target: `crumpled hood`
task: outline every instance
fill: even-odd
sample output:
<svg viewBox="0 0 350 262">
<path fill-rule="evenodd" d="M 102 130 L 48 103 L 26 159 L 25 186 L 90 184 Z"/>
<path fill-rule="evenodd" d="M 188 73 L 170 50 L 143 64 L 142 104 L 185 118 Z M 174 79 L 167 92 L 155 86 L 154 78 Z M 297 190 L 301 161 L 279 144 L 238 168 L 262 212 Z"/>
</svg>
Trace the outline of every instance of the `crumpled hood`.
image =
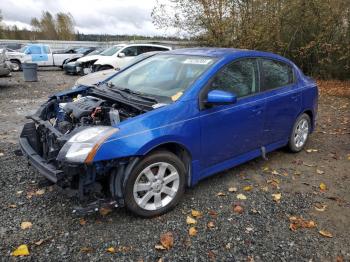
<svg viewBox="0 0 350 262">
<path fill-rule="evenodd" d="M 112 56 L 102 56 L 94 63 L 97 64 L 102 65 L 107 64 L 111 64 L 111 65 L 115 64 L 118 60 L 118 57 Z"/>
<path fill-rule="evenodd" d="M 101 56 L 99 55 L 92 55 L 90 56 L 85 56 L 78 59 L 77 62 L 86 62 L 94 60 L 98 60 Z"/>
</svg>

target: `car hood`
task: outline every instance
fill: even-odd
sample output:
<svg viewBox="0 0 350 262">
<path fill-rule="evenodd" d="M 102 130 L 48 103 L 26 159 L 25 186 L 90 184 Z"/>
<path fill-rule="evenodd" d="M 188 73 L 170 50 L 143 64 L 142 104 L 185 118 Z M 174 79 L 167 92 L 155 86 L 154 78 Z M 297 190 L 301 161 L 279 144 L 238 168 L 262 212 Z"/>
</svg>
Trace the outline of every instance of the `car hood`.
<svg viewBox="0 0 350 262">
<path fill-rule="evenodd" d="M 118 71 L 114 69 L 109 69 L 107 70 L 100 71 L 93 73 L 91 73 L 80 78 L 76 81 L 75 86 L 79 86 L 82 85 L 87 86 L 91 86 L 106 79 L 111 76 Z"/>
<path fill-rule="evenodd" d="M 20 52 L 6 52 L 6 55 L 9 57 L 14 57 L 25 56 L 25 54 Z"/>
<path fill-rule="evenodd" d="M 77 62 L 86 62 L 94 60 L 98 60 L 101 56 L 99 55 L 92 55 L 90 56 L 85 56 L 78 59 Z"/>
<path fill-rule="evenodd" d="M 97 64 L 101 65 L 106 64 L 113 64 L 117 62 L 118 60 L 118 58 L 113 56 L 102 56 L 94 63 Z"/>
</svg>

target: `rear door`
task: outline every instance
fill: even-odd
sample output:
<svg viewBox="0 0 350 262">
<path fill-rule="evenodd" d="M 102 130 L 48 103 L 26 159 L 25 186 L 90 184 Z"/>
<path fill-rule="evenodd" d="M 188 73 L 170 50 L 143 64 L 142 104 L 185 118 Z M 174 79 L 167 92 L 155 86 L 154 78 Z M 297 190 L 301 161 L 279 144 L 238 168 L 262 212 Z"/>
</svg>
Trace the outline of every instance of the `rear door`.
<svg viewBox="0 0 350 262">
<path fill-rule="evenodd" d="M 288 139 L 295 120 L 300 112 L 302 103 L 301 98 L 301 92 L 298 87 L 293 67 L 287 63 L 271 59 L 261 58 L 259 60 L 259 64 L 261 76 L 261 90 L 266 100 L 266 107 L 263 140 L 264 145 L 280 142 Z"/>
</svg>

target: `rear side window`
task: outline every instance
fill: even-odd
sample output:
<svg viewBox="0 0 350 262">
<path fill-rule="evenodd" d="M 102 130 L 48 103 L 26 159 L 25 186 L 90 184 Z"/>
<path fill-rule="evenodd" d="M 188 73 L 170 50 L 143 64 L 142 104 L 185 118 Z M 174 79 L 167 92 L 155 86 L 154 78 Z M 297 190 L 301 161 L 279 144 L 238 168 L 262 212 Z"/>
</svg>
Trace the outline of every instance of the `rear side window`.
<svg viewBox="0 0 350 262">
<path fill-rule="evenodd" d="M 221 90 L 230 92 L 236 94 L 237 97 L 242 97 L 258 92 L 258 82 L 257 63 L 256 59 L 245 59 L 238 61 L 234 62 L 226 66 L 215 76 L 210 85 L 209 90 Z"/>
<path fill-rule="evenodd" d="M 292 67 L 285 63 L 277 61 L 265 59 L 261 59 L 261 66 L 262 78 L 261 91 L 269 90 L 272 89 L 285 86 L 293 83 L 294 82 L 294 78 L 293 71 Z"/>
<path fill-rule="evenodd" d="M 48 46 L 43 46 L 43 49 L 45 54 L 49 54 L 50 52 L 50 50 Z"/>
<path fill-rule="evenodd" d="M 122 51 L 125 55 L 126 56 L 136 56 L 140 54 L 139 51 L 139 47 L 137 46 L 130 46 L 132 47 L 128 47 L 126 48 Z"/>
</svg>

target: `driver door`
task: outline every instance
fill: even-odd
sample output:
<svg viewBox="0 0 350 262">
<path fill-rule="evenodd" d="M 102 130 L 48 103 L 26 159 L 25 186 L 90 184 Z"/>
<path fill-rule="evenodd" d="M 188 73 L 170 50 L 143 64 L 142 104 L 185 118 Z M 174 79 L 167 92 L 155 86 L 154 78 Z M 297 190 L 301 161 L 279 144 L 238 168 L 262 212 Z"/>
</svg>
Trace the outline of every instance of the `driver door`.
<svg viewBox="0 0 350 262">
<path fill-rule="evenodd" d="M 202 104 L 200 115 L 201 137 L 201 164 L 202 168 L 207 168 L 246 153 L 260 148 L 262 141 L 263 126 L 265 106 L 264 99 L 258 98 L 259 86 L 258 64 L 256 59 L 249 58 L 233 62 L 227 65 L 218 72 L 211 80 L 202 92 L 200 96 L 200 101 L 204 101 L 209 91 L 214 90 L 221 90 L 233 93 L 237 96 L 237 103 L 226 105 L 208 105 Z"/>
</svg>

